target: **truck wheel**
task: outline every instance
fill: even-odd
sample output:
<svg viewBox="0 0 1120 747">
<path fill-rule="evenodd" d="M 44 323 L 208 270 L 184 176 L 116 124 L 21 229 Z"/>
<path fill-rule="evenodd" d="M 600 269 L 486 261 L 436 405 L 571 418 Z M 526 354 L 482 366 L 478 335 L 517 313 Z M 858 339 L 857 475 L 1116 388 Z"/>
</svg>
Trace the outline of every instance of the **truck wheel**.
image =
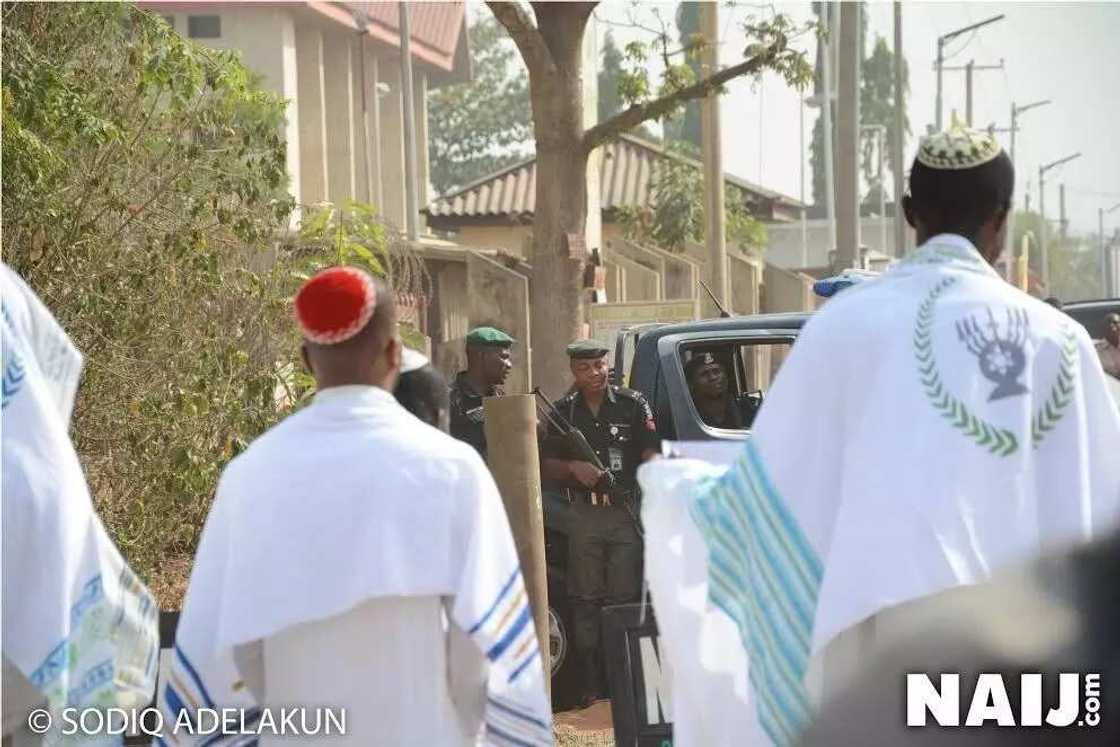
<svg viewBox="0 0 1120 747">
<path fill-rule="evenodd" d="M 564 664 L 569 652 L 569 641 L 568 632 L 560 615 L 551 605 L 548 611 L 548 629 L 550 664 L 550 676 L 555 677 Z"/>
</svg>

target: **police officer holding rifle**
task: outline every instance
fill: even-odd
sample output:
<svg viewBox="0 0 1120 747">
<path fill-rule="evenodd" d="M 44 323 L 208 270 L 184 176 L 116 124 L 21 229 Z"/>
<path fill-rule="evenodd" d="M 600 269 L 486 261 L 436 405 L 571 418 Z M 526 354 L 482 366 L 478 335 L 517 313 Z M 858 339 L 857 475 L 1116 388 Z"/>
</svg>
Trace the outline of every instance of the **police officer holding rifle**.
<svg viewBox="0 0 1120 747">
<path fill-rule="evenodd" d="M 543 478 L 564 490 L 572 504 L 568 553 L 568 589 L 573 618 L 573 646 L 583 672 L 581 704 L 587 707 L 603 693 L 600 617 L 601 607 L 636 601 L 640 593 L 642 570 L 642 544 L 637 522 L 638 491 L 636 477 L 637 466 L 659 453 L 659 440 L 651 409 L 643 394 L 608 383 L 607 348 L 595 340 L 578 340 L 567 347 L 574 384 L 567 395 L 542 409 L 548 432 L 541 451 Z"/>
</svg>

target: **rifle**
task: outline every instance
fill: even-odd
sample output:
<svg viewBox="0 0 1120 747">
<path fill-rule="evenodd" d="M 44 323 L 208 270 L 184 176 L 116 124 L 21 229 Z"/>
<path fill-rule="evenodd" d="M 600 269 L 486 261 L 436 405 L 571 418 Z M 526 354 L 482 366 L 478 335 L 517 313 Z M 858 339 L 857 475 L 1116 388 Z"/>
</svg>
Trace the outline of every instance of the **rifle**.
<svg viewBox="0 0 1120 747">
<path fill-rule="evenodd" d="M 534 387 L 532 392 L 538 399 L 538 410 L 559 434 L 569 454 L 575 458 L 590 463 L 602 472 L 604 476 L 600 483 L 604 492 L 614 487 L 615 480 L 613 475 L 603 464 L 582 433 L 566 420 L 541 391 L 539 387 Z M 543 401 L 544 407 L 540 406 Z"/>
<path fill-rule="evenodd" d="M 601 493 L 612 490 L 616 483 L 614 474 L 605 468 L 598 456 L 587 441 L 583 434 L 566 420 L 541 391 L 537 386 L 531 391 L 538 399 L 537 409 L 553 427 L 561 433 L 560 438 L 564 441 L 569 453 L 590 463 L 603 472 L 604 476 L 596 487 Z M 640 537 L 644 539 L 644 532 L 636 508 L 633 503 L 633 495 L 623 498 L 622 504 Z M 544 408 L 539 404 L 544 402 Z"/>
<path fill-rule="evenodd" d="M 702 280 L 697 281 L 707 293 L 714 305 L 716 306 L 720 313 L 720 318 L 729 318 L 733 315 L 725 309 L 706 283 Z"/>
</svg>

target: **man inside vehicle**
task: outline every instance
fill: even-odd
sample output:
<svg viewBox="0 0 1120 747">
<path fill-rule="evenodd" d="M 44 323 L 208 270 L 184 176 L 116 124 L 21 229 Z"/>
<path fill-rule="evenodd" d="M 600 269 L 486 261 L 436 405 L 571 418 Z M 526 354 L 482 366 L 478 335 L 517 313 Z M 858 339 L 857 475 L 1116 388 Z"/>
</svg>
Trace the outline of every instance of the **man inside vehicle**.
<svg viewBox="0 0 1120 747">
<path fill-rule="evenodd" d="M 685 376 L 696 407 L 704 423 L 714 427 L 730 429 L 744 429 L 746 425 L 736 399 L 730 390 L 727 374 L 723 365 L 711 352 L 698 352 L 685 365 Z"/>
</svg>

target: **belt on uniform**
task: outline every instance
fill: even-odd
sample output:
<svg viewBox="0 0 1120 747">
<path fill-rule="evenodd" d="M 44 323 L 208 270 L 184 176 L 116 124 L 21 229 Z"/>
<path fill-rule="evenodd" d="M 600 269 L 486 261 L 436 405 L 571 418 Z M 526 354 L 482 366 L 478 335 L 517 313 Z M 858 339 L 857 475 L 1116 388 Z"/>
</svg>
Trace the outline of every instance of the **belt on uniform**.
<svg viewBox="0 0 1120 747">
<path fill-rule="evenodd" d="M 625 506 L 628 498 L 633 495 L 633 491 L 626 490 L 621 492 L 617 490 L 613 492 L 595 491 L 569 491 L 569 497 L 580 502 L 599 507 L 614 506 Z"/>
</svg>

